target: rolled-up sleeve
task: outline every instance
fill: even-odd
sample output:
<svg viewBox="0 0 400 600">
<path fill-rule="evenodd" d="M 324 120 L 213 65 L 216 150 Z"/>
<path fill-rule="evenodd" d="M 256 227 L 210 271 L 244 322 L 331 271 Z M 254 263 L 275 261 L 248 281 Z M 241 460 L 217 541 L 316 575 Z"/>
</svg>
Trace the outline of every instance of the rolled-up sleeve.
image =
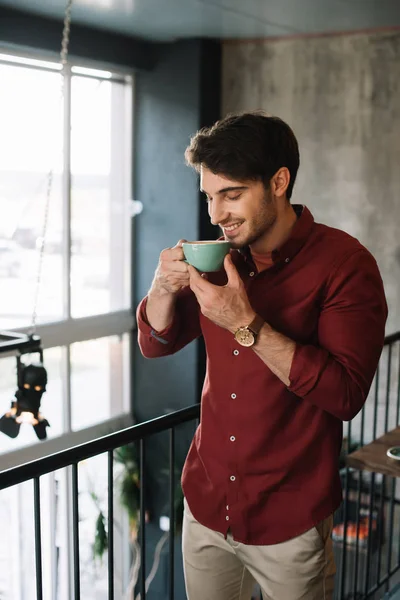
<svg viewBox="0 0 400 600">
<path fill-rule="evenodd" d="M 329 278 L 326 294 L 318 324 L 318 346 L 297 344 L 291 368 L 289 390 L 301 397 L 344 421 L 351 420 L 361 409 L 367 397 L 383 347 L 387 314 L 387 306 L 382 281 L 376 261 L 366 249 L 360 249 L 355 252 L 342 263 Z"/>
<path fill-rule="evenodd" d="M 189 288 L 185 288 L 178 296 L 175 307 L 174 319 L 168 327 L 162 331 L 155 331 L 148 321 L 146 312 L 147 300 L 147 296 L 141 301 L 137 309 L 138 343 L 143 356 L 147 358 L 154 358 L 171 355 L 177 352 L 192 341 L 200 336 L 201 332 L 199 316 L 199 307 L 196 298 Z"/>
</svg>

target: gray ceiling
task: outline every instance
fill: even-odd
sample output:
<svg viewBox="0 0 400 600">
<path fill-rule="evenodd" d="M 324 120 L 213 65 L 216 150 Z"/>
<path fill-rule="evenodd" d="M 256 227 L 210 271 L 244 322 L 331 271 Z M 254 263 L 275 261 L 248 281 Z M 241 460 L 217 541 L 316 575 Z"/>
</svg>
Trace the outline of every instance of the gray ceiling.
<svg viewBox="0 0 400 600">
<path fill-rule="evenodd" d="M 400 0 L 74 0 L 72 15 L 74 22 L 150 40 L 167 41 L 187 37 L 237 38 L 237 39 L 260 38 L 311 33 L 321 33 L 400 26 Z M 63 14 L 66 0 L 0 0 L 1 5 L 32 12 L 46 16 L 61 18 Z"/>
</svg>

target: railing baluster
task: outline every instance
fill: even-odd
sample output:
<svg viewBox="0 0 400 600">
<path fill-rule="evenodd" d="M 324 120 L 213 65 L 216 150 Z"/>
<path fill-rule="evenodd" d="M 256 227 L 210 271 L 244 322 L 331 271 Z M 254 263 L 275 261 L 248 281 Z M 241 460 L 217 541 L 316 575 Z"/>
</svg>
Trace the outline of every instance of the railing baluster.
<svg viewBox="0 0 400 600">
<path fill-rule="evenodd" d="M 385 415 L 385 433 L 388 432 L 389 421 L 390 401 L 392 362 L 392 354 L 393 344 L 389 344 L 387 364 L 386 392 Z M 378 523 L 380 528 L 379 542 L 378 569 L 377 567 L 378 577 L 378 584 L 381 582 L 381 554 L 383 539 L 382 532 L 383 534 L 383 524 L 384 504 L 383 499 L 386 494 L 386 476 L 383 476 L 382 483 L 382 493 L 380 511 L 379 519 Z M 389 550 L 387 554 L 387 559 L 390 560 Z M 390 571 L 390 563 L 388 566 L 388 571 Z M 389 534 L 391 536 L 391 530 Z"/>
<path fill-rule="evenodd" d="M 364 444 L 365 423 L 365 415 L 366 407 L 364 404 L 364 406 L 361 413 L 360 435 L 360 446 L 362 447 Z"/>
<path fill-rule="evenodd" d="M 34 511 L 35 533 L 35 551 L 36 573 L 36 594 L 37 600 L 42 600 L 43 596 L 42 567 L 42 557 L 41 534 L 41 514 L 40 491 L 40 477 L 35 477 L 33 481 L 34 483 Z"/>
<path fill-rule="evenodd" d="M 362 472 L 358 470 L 357 497 L 356 522 L 356 535 L 355 556 L 354 569 L 353 592 L 353 598 L 356 599 L 358 594 L 359 564 L 359 554 L 360 550 L 359 546 L 360 518 L 361 493 L 362 491 Z M 364 444 L 365 413 L 366 408 L 364 404 L 361 414 L 360 435 L 360 446 L 362 447 Z"/>
<path fill-rule="evenodd" d="M 342 550 L 339 577 L 340 577 L 339 582 L 340 598 L 344 598 L 345 594 L 345 587 L 347 571 L 347 534 L 348 516 L 349 494 L 349 469 L 346 465 L 345 470 L 345 482 L 344 491 L 343 514 L 343 533 Z M 348 424 L 347 440 L 348 448 L 349 450 L 351 443 L 351 420 Z"/>
<path fill-rule="evenodd" d="M 345 480 L 344 491 L 343 514 L 343 531 L 342 550 L 340 563 L 339 578 L 339 582 L 340 598 L 345 598 L 345 587 L 347 571 L 346 565 L 347 553 L 347 531 L 348 509 L 349 476 L 349 468 L 345 466 Z"/>
<path fill-rule="evenodd" d="M 368 597 L 369 577 L 371 557 L 371 544 L 372 524 L 373 508 L 374 504 L 375 488 L 375 474 L 373 471 L 371 474 L 370 496 L 369 509 L 369 522 L 368 526 L 367 547 L 367 551 L 365 571 L 364 590 L 364 596 Z"/>
<path fill-rule="evenodd" d="M 378 529 L 377 533 L 378 547 L 378 556 L 376 572 L 377 578 L 377 583 L 379 586 L 381 579 L 381 571 L 382 553 L 383 535 L 384 531 L 383 522 L 384 508 L 386 484 L 386 476 L 382 476 L 382 482 L 381 493 L 379 514 L 378 519 Z"/>
<path fill-rule="evenodd" d="M 380 366 L 378 363 L 378 365 L 375 378 L 375 394 L 374 401 L 373 424 L 373 433 L 372 440 L 375 440 L 377 436 L 377 424 L 378 408 L 379 392 L 380 370 Z"/>
<path fill-rule="evenodd" d="M 145 522 L 145 440 L 143 437 L 140 441 L 140 552 L 141 560 L 140 583 L 140 599 L 145 600 L 146 594 L 146 555 Z"/>
<path fill-rule="evenodd" d="M 359 546 L 360 518 L 361 493 L 362 491 L 362 472 L 358 470 L 357 500 L 356 521 L 356 543 L 355 552 L 354 575 L 353 595 L 354 599 L 357 598 L 358 590 L 359 568 L 359 554 L 360 550 Z M 362 410 L 361 416 L 360 433 L 360 446 L 362 447 L 364 444 L 365 413 L 365 405 Z"/>
<path fill-rule="evenodd" d="M 392 555 L 393 533 L 394 509 L 394 501 L 396 485 L 396 481 L 393 476 L 392 481 L 391 490 L 389 520 L 389 536 L 387 554 L 387 569 L 386 578 L 391 570 Z M 388 591 L 388 579 L 385 587 L 385 591 Z"/>
<path fill-rule="evenodd" d="M 114 600 L 114 500 L 113 495 L 114 491 L 113 480 L 113 452 L 111 449 L 108 453 L 108 594 L 109 600 Z"/>
<path fill-rule="evenodd" d="M 364 584 L 364 596 L 368 598 L 368 591 L 370 580 L 370 573 L 372 549 L 371 547 L 372 525 L 373 512 L 375 495 L 375 473 L 371 473 L 370 499 L 369 506 L 368 536 L 367 539 L 367 549 Z M 373 427 L 372 440 L 376 439 L 377 435 L 378 402 L 379 398 L 380 365 L 378 364 L 377 370 L 375 376 L 374 410 L 373 411 Z"/>
<path fill-rule="evenodd" d="M 398 364 L 397 387 L 397 397 L 396 418 L 396 426 L 400 425 L 400 346 L 398 345 Z M 398 546 L 397 559 L 396 563 L 398 568 L 400 567 L 400 533 L 398 539 Z M 399 482 L 398 478 L 395 482 L 395 491 Z"/>
<path fill-rule="evenodd" d="M 72 513 L 73 547 L 74 555 L 73 559 L 74 589 L 74 600 L 80 600 L 80 572 L 79 541 L 79 499 L 78 476 L 78 463 L 72 463 Z"/>
<path fill-rule="evenodd" d="M 171 427 L 169 440 L 170 442 L 169 456 L 170 460 L 170 488 L 169 492 L 170 498 L 170 517 L 169 540 L 169 600 L 174 600 L 174 552 L 175 530 L 175 429 Z"/>
<path fill-rule="evenodd" d="M 358 581 L 359 559 L 359 543 L 360 521 L 360 514 L 361 494 L 362 480 L 361 473 L 359 470 L 358 474 L 357 491 L 357 497 L 356 520 L 356 533 L 355 554 L 354 569 L 353 592 L 353 597 L 357 599 L 358 589 Z"/>
<path fill-rule="evenodd" d="M 386 392 L 385 415 L 385 434 L 388 430 L 389 416 L 390 391 L 391 372 L 392 356 L 392 345 L 389 345 L 388 356 L 387 372 L 386 387 Z"/>
<path fill-rule="evenodd" d="M 398 349 L 398 363 L 397 384 L 397 396 L 396 415 L 396 427 L 399 423 L 400 417 L 400 348 L 398 344 L 399 351 Z"/>
</svg>

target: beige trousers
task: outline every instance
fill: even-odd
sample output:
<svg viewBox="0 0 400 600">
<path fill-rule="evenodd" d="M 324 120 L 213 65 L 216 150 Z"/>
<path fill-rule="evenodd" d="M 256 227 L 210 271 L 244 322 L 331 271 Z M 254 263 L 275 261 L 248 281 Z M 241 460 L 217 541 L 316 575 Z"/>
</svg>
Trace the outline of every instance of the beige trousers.
<svg viewBox="0 0 400 600">
<path fill-rule="evenodd" d="M 195 520 L 185 499 L 182 546 L 186 589 L 188 600 L 250 600 L 255 583 L 259 584 L 263 594 L 263 600 L 332 600 L 335 570 L 331 536 L 333 521 L 333 517 L 329 517 L 318 525 L 295 538 L 279 544 L 258 546 L 248 545 L 234 541 L 229 531 L 226 540 L 222 534 L 209 529 Z"/>
</svg>

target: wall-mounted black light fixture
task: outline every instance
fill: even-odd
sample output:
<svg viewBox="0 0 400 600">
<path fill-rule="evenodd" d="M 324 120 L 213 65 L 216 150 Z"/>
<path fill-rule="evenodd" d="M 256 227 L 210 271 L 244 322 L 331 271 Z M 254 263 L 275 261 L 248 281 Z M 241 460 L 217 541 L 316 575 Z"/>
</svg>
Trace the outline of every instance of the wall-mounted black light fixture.
<svg viewBox="0 0 400 600">
<path fill-rule="evenodd" d="M 36 336 L 19 336 L 11 332 L 1 332 L 0 337 L 0 353 L 14 349 L 18 350 L 17 361 L 17 384 L 18 388 L 11 403 L 11 408 L 0 419 L 0 431 L 12 438 L 18 437 L 21 424 L 28 424 L 32 425 L 38 438 L 42 440 L 47 438 L 46 428 L 50 425 L 39 411 L 42 395 L 46 391 L 47 379 L 47 373 L 43 363 L 43 352 L 40 346 L 40 338 Z M 22 362 L 21 356 L 27 353 L 38 353 L 40 361 L 27 364 Z"/>
</svg>

